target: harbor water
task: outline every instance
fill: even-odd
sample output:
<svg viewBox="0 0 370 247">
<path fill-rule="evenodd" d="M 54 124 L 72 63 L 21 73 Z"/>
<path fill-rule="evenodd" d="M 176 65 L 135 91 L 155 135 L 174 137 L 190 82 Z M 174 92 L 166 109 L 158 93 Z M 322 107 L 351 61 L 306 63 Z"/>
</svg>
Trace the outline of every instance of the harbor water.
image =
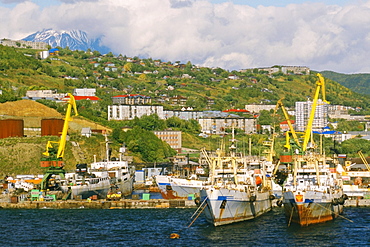
<svg viewBox="0 0 370 247">
<path fill-rule="evenodd" d="M 292 225 L 288 227 L 283 212 L 283 208 L 275 208 L 271 211 L 256 219 L 239 223 L 217 227 L 213 227 L 207 223 L 202 215 L 189 227 L 191 223 L 191 217 L 196 210 L 192 208 L 140 209 L 61 209 L 57 210 L 53 209 L 24 210 L 18 209 L 0 209 L 0 221 L 2 222 L 0 246 L 136 246 L 270 246 L 370 246 L 370 207 L 354 207 L 345 209 L 343 215 L 333 221 L 306 227 L 300 227 Z M 171 232 L 181 235 L 179 239 L 170 239 Z"/>
</svg>

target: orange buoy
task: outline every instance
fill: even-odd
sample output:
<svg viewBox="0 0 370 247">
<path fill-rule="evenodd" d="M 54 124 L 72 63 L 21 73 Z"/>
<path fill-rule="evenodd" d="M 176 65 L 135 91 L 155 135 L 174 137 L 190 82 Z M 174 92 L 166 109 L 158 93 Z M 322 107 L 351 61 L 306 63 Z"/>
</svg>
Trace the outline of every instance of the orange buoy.
<svg viewBox="0 0 370 247">
<path fill-rule="evenodd" d="M 180 238 L 180 235 L 176 233 L 171 233 L 170 238 L 172 239 L 176 239 Z"/>
</svg>

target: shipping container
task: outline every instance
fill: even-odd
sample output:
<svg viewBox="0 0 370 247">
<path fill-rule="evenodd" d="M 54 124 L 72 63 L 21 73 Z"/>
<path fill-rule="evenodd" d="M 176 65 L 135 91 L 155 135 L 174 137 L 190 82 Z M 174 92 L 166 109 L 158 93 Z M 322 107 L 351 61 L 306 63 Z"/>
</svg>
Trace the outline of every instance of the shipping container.
<svg viewBox="0 0 370 247">
<path fill-rule="evenodd" d="M 42 119 L 41 122 L 41 136 L 60 136 L 62 132 L 64 123 L 64 120 L 62 119 L 53 118 L 51 119 Z"/>
<path fill-rule="evenodd" d="M 21 119 L 7 119 L 3 120 L 0 120 L 0 138 L 17 137 L 23 137 L 24 135 L 24 121 Z"/>
</svg>

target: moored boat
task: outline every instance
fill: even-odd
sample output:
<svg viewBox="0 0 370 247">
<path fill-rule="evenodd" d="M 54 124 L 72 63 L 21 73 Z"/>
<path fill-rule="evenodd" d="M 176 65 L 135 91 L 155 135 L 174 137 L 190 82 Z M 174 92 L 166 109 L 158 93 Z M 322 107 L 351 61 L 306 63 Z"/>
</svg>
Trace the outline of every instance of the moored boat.
<svg viewBox="0 0 370 247">
<path fill-rule="evenodd" d="M 343 184 L 339 174 L 336 173 L 336 169 L 330 169 L 329 160 L 323 155 L 312 153 L 304 155 L 297 155 L 293 157 L 294 165 L 293 173 L 289 174 L 283 190 L 283 202 L 286 219 L 289 226 L 292 222 L 302 226 L 330 221 L 339 216 L 343 211 L 343 206 L 347 197 L 343 192 Z"/>
<path fill-rule="evenodd" d="M 98 177 L 94 174 L 85 174 L 85 172 L 76 172 L 72 173 L 66 173 L 65 179 L 61 180 L 61 185 L 60 187 L 62 191 L 68 195 L 69 193 L 72 199 L 86 199 L 91 197 L 96 196 L 96 199 L 105 199 L 107 195 L 110 188 L 110 178 L 107 176 L 102 176 Z"/>
<path fill-rule="evenodd" d="M 194 197 L 199 197 L 199 192 L 205 181 L 206 180 L 199 180 L 195 177 L 190 177 L 189 179 L 185 178 L 180 178 L 172 176 L 164 175 L 157 175 L 155 178 L 157 184 L 161 194 L 164 199 L 187 199 L 190 195 L 194 195 Z"/>
<path fill-rule="evenodd" d="M 215 226 L 223 225 L 253 219 L 271 210 L 272 208 L 272 200 L 275 198 L 271 189 L 271 182 L 266 175 L 264 160 L 250 160 L 250 157 L 237 156 L 234 150 L 235 148 L 233 144 L 230 148 L 230 155 L 225 155 L 221 149 L 217 150 L 217 157 L 209 157 L 210 165 L 210 171 L 209 184 L 205 186 L 200 190 L 201 202 L 200 207 L 203 207 L 207 221 Z"/>
</svg>

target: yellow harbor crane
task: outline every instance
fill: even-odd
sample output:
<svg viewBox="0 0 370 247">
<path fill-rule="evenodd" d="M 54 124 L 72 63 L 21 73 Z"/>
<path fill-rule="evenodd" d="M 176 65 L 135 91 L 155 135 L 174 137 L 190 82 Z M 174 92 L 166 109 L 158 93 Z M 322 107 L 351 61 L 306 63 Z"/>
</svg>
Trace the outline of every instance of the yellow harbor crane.
<svg viewBox="0 0 370 247">
<path fill-rule="evenodd" d="M 64 178 L 65 173 L 63 159 L 64 154 L 65 150 L 67 136 L 69 123 L 72 119 L 71 116 L 72 106 L 77 117 L 78 114 L 75 99 L 72 94 L 68 94 L 69 96 L 68 104 L 65 118 L 62 133 L 59 142 L 48 141 L 46 147 L 46 151 L 42 154 L 47 157 L 41 158 L 41 167 L 48 168 L 45 173 L 43 178 L 41 182 L 41 190 L 46 190 L 48 187 L 48 183 L 52 175 L 58 175 L 62 178 Z M 52 144 L 57 144 L 57 149 Z"/>
<path fill-rule="evenodd" d="M 286 120 L 290 130 L 286 134 L 286 143 L 285 147 L 290 150 L 291 146 L 290 147 L 290 142 L 289 133 L 291 133 L 293 137 L 295 144 L 299 147 L 301 147 L 296 131 L 295 131 L 291 121 L 288 113 L 284 106 L 283 102 L 282 101 L 284 98 L 278 100 L 274 111 L 274 114 L 275 116 L 277 111 L 280 107 L 283 112 L 285 119 Z"/>
<path fill-rule="evenodd" d="M 304 153 L 307 149 L 308 144 L 310 139 L 312 135 L 312 128 L 316 109 L 320 91 L 321 91 L 323 100 L 325 103 L 329 104 L 329 103 L 326 99 L 325 87 L 325 83 L 324 79 L 322 75 L 318 73 L 318 75 L 317 73 L 318 79 L 316 83 L 316 89 L 315 94 L 313 100 L 310 116 L 306 127 L 303 144 L 302 145 L 302 150 Z"/>
</svg>

